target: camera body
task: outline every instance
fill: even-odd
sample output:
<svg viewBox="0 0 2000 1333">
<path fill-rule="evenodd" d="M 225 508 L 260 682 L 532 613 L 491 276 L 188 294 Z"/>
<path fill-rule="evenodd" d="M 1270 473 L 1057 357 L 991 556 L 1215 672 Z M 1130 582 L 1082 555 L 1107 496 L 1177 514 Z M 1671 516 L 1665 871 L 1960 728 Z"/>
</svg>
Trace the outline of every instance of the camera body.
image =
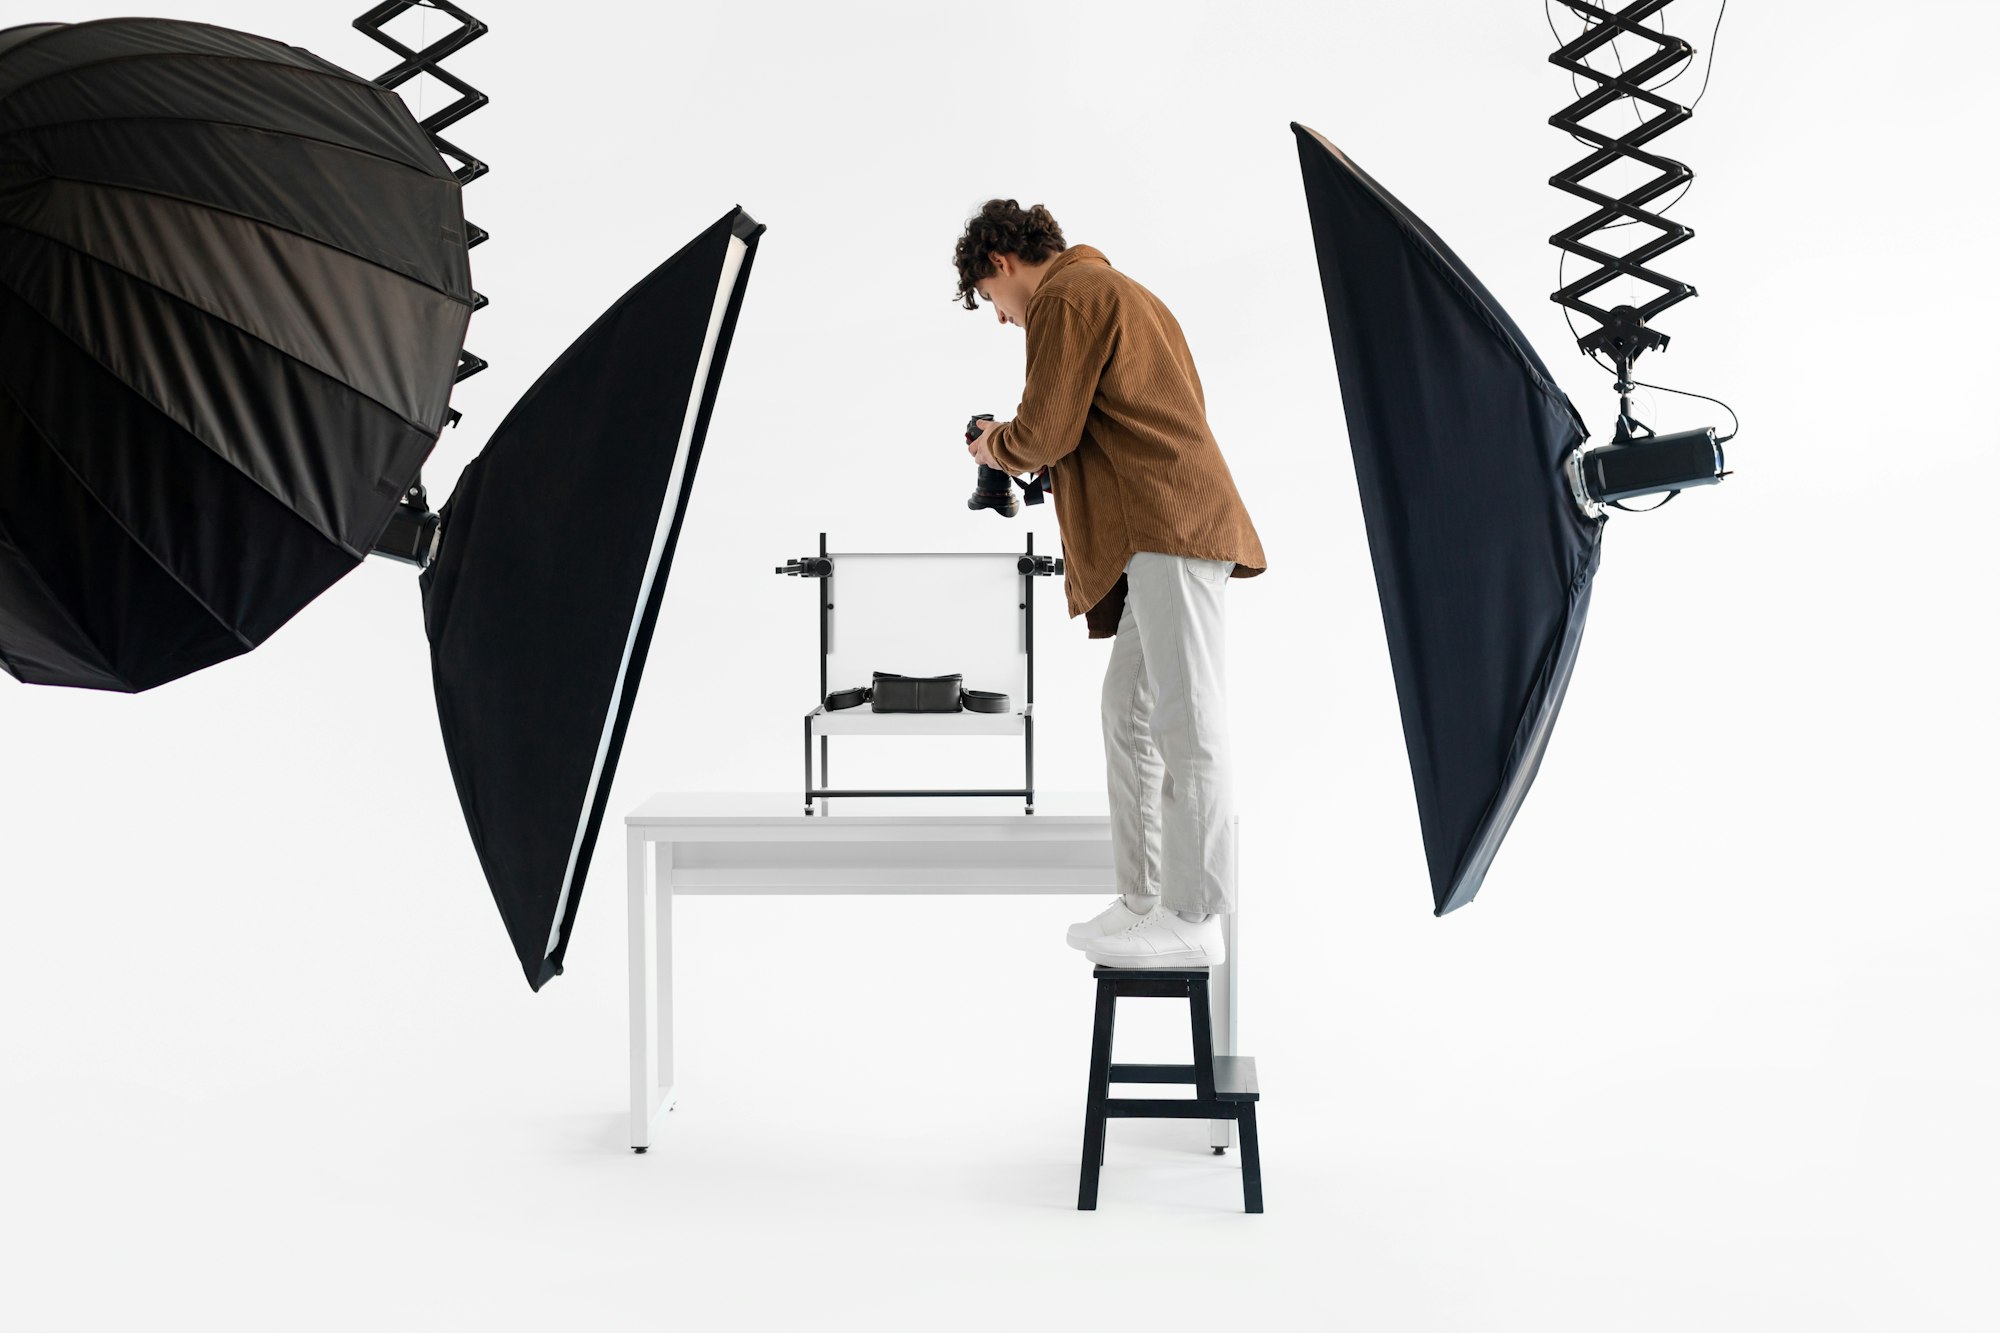
<svg viewBox="0 0 2000 1333">
<path fill-rule="evenodd" d="M 978 468 L 974 492 L 967 502 L 968 510 L 990 509 L 1004 517 L 1013 517 L 1019 512 L 1020 504 L 1013 493 L 1017 485 L 1023 490 L 1026 504 L 1038 504 L 1042 502 L 1046 484 L 1046 468 L 1030 481 L 1021 481 L 1003 470 L 981 464 Z M 979 422 L 995 420 L 993 413 L 976 414 L 968 420 L 965 437 L 968 444 L 978 439 L 980 433 Z"/>
</svg>

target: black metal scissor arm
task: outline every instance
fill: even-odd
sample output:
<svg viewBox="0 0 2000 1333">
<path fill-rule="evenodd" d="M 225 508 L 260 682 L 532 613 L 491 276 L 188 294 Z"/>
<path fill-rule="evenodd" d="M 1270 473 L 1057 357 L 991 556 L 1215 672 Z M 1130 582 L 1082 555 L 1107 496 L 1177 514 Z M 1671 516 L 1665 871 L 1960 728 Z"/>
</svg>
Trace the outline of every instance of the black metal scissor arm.
<svg viewBox="0 0 2000 1333">
<path fill-rule="evenodd" d="M 487 173 L 487 165 L 442 137 L 440 132 L 487 103 L 487 95 L 443 68 L 441 62 L 487 32 L 487 25 L 449 0 L 386 0 L 355 19 L 353 26 L 398 56 L 400 62 L 373 80 L 379 86 L 392 89 L 424 73 L 455 92 L 455 99 L 419 122 L 440 154 L 455 163 L 454 174 L 463 187 Z M 442 12 L 458 22 L 456 27 L 420 50 L 414 50 L 387 33 L 385 26 L 412 8 L 426 8 Z M 487 361 L 463 349 L 454 383 L 477 373 L 487 367 Z M 468 221 L 466 228 L 468 250 L 486 240 L 489 233 Z M 474 291 L 475 311 L 488 303 L 484 295 Z"/>
<path fill-rule="evenodd" d="M 1633 0 L 1615 13 L 1587 0 L 1560 0 L 1588 24 L 1582 33 L 1548 58 L 1554 64 L 1597 85 L 1550 118 L 1550 123 L 1596 146 L 1591 152 L 1550 179 L 1550 184 L 1597 206 L 1591 214 L 1550 237 L 1552 244 L 1597 266 L 1551 294 L 1555 301 L 1596 321 L 1601 326 L 1578 339 L 1585 351 L 1602 350 L 1624 363 L 1648 347 L 1663 347 L 1668 339 L 1646 327 L 1656 314 L 1697 293 L 1692 286 L 1649 268 L 1650 261 L 1693 236 L 1692 229 L 1644 206 L 1694 177 L 1688 166 L 1641 147 L 1689 117 L 1691 110 L 1660 95 L 1646 85 L 1693 54 L 1687 41 L 1644 26 L 1644 19 L 1664 9 L 1672 0 Z M 1652 54 L 1614 75 L 1590 66 L 1587 57 L 1624 33 L 1655 45 Z M 1657 173 L 1627 193 L 1615 197 L 1584 184 L 1585 179 L 1624 158 L 1641 163 Z M 1652 226 L 1659 233 L 1619 256 L 1585 243 L 1584 237 L 1624 221 Z M 1623 275 L 1660 289 L 1649 301 L 1605 309 L 1584 299 L 1591 292 Z M 1623 100 L 1652 111 L 1615 139 L 1583 123 Z"/>
</svg>

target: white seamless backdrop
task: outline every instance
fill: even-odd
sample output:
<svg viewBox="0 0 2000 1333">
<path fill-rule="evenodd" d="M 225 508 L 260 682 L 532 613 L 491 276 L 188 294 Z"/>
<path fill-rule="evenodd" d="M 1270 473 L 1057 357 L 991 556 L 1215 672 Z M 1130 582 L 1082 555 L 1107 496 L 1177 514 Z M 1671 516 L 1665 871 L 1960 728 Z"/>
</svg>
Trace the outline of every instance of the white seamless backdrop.
<svg viewBox="0 0 2000 1333">
<path fill-rule="evenodd" d="M 139 697 L 0 686 L 0 1329 L 233 1328 L 1083 1328 L 1146 1318 L 1266 1329 L 1991 1329 L 1999 902 L 1984 824 L 1994 803 L 1992 424 L 1977 340 L 1995 300 L 1984 61 L 2000 17 L 1985 0 L 1731 6 L 1706 101 L 1658 146 L 1697 171 L 1679 214 L 1698 234 L 1661 264 L 1702 292 L 1661 319 L 1674 342 L 1642 376 L 1729 399 L 1745 423 L 1725 485 L 1611 524 L 1579 670 L 1536 787 L 1474 906 L 1434 920 L 1289 121 L 1319 128 L 1434 226 L 1508 306 L 1602 439 L 1616 401 L 1562 324 L 1549 236 L 1581 211 L 1546 180 L 1582 149 L 1545 122 L 1571 95 L 1537 3 L 678 6 L 469 0 L 493 31 L 450 64 L 494 99 L 450 134 L 493 166 L 465 195 L 484 310 L 468 341 L 493 367 L 467 383 L 425 478 L 437 500 L 538 371 L 633 281 L 735 203 L 767 223 L 564 977 L 526 991 L 469 847 L 438 741 L 413 571 L 379 561 L 343 581 L 252 655 Z M 683 1100 L 644 1159 L 623 1152 L 625 1018 L 620 818 L 656 789 L 791 789 L 815 643 L 800 588 L 770 570 L 826 532 L 847 549 L 1057 548 L 1053 510 L 971 516 L 961 423 L 1018 402 L 1022 335 L 953 305 L 950 250 L 965 216 L 991 194 L 1039 204 L 1174 308 L 1201 370 L 1213 426 L 1268 550 L 1270 572 L 1230 586 L 1229 668 L 1242 817 L 1243 1040 L 1263 1072 L 1267 1215 L 1242 1217 L 1233 1168 L 1183 1125 L 1115 1126 L 1100 1213 L 1073 1212 L 1090 985 L 1059 933 L 1084 900 L 697 900 L 682 906 Z M 1102 782 L 1095 701 L 1105 653 L 1050 595 L 1039 608 L 1037 772 L 1050 790 Z M 368 75 L 388 65 L 338 5 L 178 0 L 171 13 L 278 36 Z M 1173 1017 L 1137 1012 L 1120 1058 L 1173 1058 Z M 1667 14 L 1704 63 L 1717 0 L 1680 0 Z M 1724 422 L 1708 403 L 1641 394 L 1662 428 Z M 131 7 L 42 0 L 5 21 L 85 20 Z"/>
</svg>

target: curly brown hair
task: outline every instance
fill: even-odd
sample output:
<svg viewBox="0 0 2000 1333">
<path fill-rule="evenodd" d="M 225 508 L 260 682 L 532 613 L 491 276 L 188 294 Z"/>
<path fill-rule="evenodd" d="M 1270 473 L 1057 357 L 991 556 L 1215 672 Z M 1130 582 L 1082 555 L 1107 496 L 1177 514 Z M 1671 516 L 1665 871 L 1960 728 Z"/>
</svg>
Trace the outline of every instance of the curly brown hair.
<svg viewBox="0 0 2000 1333">
<path fill-rule="evenodd" d="M 1002 253 L 1014 255 L 1027 264 L 1039 264 L 1067 247 L 1060 228 L 1047 209 L 1039 204 L 1024 210 L 1016 200 L 995 198 L 987 200 L 970 220 L 956 246 L 955 259 L 959 280 L 956 300 L 961 300 L 966 310 L 977 310 L 976 282 L 997 272 L 992 256 Z"/>
</svg>

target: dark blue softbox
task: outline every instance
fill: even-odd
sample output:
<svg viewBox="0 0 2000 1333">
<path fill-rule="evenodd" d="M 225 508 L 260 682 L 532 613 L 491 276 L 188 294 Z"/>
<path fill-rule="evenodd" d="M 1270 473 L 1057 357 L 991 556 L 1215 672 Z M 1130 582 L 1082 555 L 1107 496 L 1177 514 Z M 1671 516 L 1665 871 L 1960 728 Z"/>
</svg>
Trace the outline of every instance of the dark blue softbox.
<svg viewBox="0 0 2000 1333">
<path fill-rule="evenodd" d="M 1563 468 L 1565 457 L 1588 435 L 1580 417 L 1507 313 L 1434 232 L 1324 137 L 1294 122 L 1324 299 L 1438 915 L 1472 900 L 1539 767 L 1576 659 L 1598 557 L 1602 520 L 1586 518 L 1572 499 Z"/>
</svg>

